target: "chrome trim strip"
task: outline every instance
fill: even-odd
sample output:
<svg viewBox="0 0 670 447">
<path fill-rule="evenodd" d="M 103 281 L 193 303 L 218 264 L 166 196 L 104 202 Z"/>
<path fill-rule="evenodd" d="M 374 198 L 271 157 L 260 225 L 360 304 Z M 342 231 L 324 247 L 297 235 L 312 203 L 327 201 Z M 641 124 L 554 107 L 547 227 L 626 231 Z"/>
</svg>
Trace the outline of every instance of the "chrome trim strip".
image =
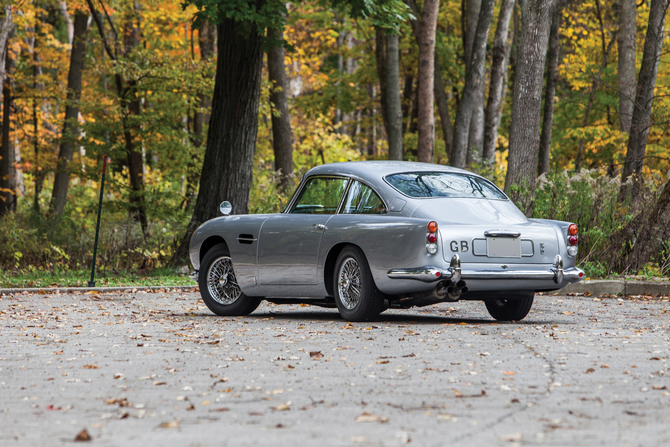
<svg viewBox="0 0 670 447">
<path fill-rule="evenodd" d="M 483 233 L 487 237 L 500 237 L 515 238 L 519 238 L 522 234 L 519 232 L 510 231 L 506 230 L 488 230 Z"/>
<path fill-rule="evenodd" d="M 398 269 L 392 269 L 387 272 L 387 276 L 392 279 L 411 279 L 426 282 L 434 282 L 443 279 L 450 279 L 452 275 L 451 272 L 445 273 L 434 267 L 430 266 L 424 266 L 426 267 Z"/>
<path fill-rule="evenodd" d="M 550 270 L 471 270 L 462 270 L 462 279 L 466 280 L 479 279 L 520 279 L 543 280 L 554 280 L 556 275 L 554 271 Z"/>
<path fill-rule="evenodd" d="M 408 279 L 419 280 L 425 282 L 434 282 L 440 280 L 450 280 L 454 283 L 457 283 L 461 278 L 461 266 L 460 257 L 456 254 L 454 254 L 450 262 L 450 267 L 444 271 L 431 266 L 427 266 L 416 268 L 392 269 L 387 272 L 387 276 L 392 279 Z"/>
</svg>

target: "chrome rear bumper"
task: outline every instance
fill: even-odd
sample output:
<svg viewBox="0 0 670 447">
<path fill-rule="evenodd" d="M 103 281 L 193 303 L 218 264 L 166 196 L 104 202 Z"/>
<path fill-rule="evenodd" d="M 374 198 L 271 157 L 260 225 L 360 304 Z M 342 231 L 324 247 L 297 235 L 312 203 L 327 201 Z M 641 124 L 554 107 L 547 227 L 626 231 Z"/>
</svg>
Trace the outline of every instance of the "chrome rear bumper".
<svg viewBox="0 0 670 447">
<path fill-rule="evenodd" d="M 387 272 L 388 277 L 394 279 L 412 279 L 427 282 L 433 282 L 447 279 L 457 282 L 461 279 L 466 280 L 552 280 L 559 285 L 565 279 L 572 283 L 580 282 L 584 277 L 584 273 L 581 269 L 574 267 L 563 270 L 563 262 L 561 256 L 557 255 L 551 269 L 545 270 L 461 270 L 459 255 L 454 255 L 449 268 L 445 270 L 430 266 L 402 269 L 392 269 Z"/>
<path fill-rule="evenodd" d="M 196 270 L 189 275 L 188 275 L 190 279 L 197 283 L 198 283 L 199 279 L 199 272 L 200 271 Z"/>
</svg>

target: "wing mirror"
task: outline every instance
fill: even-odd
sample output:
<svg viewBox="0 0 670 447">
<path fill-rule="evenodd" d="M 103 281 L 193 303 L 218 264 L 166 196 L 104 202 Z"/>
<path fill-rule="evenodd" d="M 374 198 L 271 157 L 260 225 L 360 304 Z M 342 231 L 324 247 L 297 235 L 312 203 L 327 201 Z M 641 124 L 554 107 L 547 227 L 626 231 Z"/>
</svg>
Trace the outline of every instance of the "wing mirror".
<svg viewBox="0 0 670 447">
<path fill-rule="evenodd" d="M 220 205 L 219 211 L 225 216 L 229 215 L 230 214 L 232 210 L 232 206 L 230 202 L 226 201 L 223 201 Z"/>
</svg>

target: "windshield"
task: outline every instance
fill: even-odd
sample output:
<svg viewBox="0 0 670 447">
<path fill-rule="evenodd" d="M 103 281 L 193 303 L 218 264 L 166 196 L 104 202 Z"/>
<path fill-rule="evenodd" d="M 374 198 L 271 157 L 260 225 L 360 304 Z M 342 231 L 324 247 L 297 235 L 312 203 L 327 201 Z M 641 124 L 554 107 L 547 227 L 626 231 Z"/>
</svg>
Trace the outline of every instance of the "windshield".
<svg viewBox="0 0 670 447">
<path fill-rule="evenodd" d="M 463 198 L 485 198 L 506 200 L 507 198 L 494 184 L 485 179 L 465 174 L 442 172 L 415 172 L 411 173 L 403 173 L 390 175 L 385 177 L 386 181 L 401 193 L 411 197 L 440 197 Z"/>
</svg>

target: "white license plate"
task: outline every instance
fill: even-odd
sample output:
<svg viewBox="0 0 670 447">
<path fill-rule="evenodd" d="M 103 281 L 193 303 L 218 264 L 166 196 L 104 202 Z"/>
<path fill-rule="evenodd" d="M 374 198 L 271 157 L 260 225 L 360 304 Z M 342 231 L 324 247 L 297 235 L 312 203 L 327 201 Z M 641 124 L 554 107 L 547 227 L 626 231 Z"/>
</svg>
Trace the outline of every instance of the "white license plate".
<svg viewBox="0 0 670 447">
<path fill-rule="evenodd" d="M 487 237 L 487 257 L 510 257 L 521 258 L 521 246 L 519 238 L 501 238 Z"/>
</svg>

